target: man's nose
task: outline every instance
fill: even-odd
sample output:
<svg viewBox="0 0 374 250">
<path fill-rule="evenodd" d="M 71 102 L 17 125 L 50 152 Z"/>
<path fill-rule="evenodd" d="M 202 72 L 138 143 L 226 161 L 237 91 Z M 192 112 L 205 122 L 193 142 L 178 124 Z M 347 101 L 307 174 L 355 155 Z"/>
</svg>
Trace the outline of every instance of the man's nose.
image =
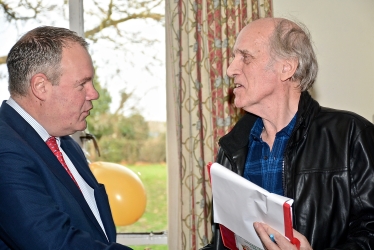
<svg viewBox="0 0 374 250">
<path fill-rule="evenodd" d="M 235 60 L 235 57 L 229 65 L 229 67 L 228 67 L 226 72 L 229 77 L 233 78 L 237 75 L 239 70 L 238 65 L 239 67 L 237 60 Z"/>
<path fill-rule="evenodd" d="M 98 92 L 93 85 L 94 84 L 90 84 L 89 89 L 87 91 L 87 99 L 90 100 L 97 100 L 99 98 L 99 94 Z"/>
</svg>

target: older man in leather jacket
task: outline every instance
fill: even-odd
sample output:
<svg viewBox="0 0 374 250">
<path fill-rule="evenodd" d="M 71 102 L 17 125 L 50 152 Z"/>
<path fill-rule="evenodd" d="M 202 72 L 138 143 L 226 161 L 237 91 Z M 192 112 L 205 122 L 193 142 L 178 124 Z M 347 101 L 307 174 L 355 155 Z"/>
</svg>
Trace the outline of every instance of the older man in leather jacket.
<svg viewBox="0 0 374 250">
<path fill-rule="evenodd" d="M 294 235 L 301 241 L 301 249 L 374 249 L 374 125 L 355 113 L 322 107 L 309 95 L 308 90 L 314 82 L 318 71 L 317 63 L 308 32 L 295 23 L 285 19 L 267 18 L 257 20 L 244 27 L 238 36 L 233 51 L 233 59 L 227 71 L 228 75 L 234 79 L 235 105 L 247 112 L 228 134 L 222 137 L 219 142 L 220 146 L 216 161 L 233 171 L 270 191 L 294 199 L 293 210 Z M 297 249 L 287 239 L 264 223 L 255 223 L 254 226 L 263 244 L 266 249 Z M 211 243 L 202 250 L 217 250 L 224 249 L 218 225 L 213 223 L 213 237 Z M 275 243 L 269 237 L 270 233 L 274 235 Z"/>
</svg>

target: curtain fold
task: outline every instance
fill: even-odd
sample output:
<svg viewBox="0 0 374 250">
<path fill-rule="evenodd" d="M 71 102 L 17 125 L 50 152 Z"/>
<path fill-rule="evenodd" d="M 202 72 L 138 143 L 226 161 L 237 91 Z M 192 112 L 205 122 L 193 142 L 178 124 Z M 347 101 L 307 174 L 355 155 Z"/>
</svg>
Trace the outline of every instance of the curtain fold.
<svg viewBox="0 0 374 250">
<path fill-rule="evenodd" d="M 166 42 L 167 96 L 167 129 L 168 197 L 168 241 L 169 249 L 198 249 L 207 244 L 211 236 L 210 221 L 211 199 L 211 189 L 208 175 L 206 171 L 206 164 L 213 161 L 218 149 L 218 138 L 227 133 L 240 116 L 240 111 L 233 107 L 231 82 L 226 73 L 236 36 L 245 25 L 255 19 L 272 16 L 272 7 L 271 0 L 166 0 Z"/>
</svg>

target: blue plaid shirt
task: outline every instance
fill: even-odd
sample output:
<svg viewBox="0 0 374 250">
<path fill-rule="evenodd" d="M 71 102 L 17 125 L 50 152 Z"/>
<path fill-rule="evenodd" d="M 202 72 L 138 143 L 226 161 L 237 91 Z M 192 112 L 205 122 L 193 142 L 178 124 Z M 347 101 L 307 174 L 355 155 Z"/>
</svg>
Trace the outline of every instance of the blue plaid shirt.
<svg viewBox="0 0 374 250">
<path fill-rule="evenodd" d="M 261 139 L 261 134 L 264 126 L 261 118 L 257 119 L 251 131 L 249 138 L 249 149 L 245 165 L 244 174 L 244 178 L 245 178 L 267 190 L 272 193 L 283 195 L 283 186 L 282 182 L 283 176 L 283 159 L 285 148 L 289 139 L 296 122 L 296 113 L 295 115 L 288 125 L 276 134 L 275 140 L 271 152 L 267 143 Z"/>
</svg>

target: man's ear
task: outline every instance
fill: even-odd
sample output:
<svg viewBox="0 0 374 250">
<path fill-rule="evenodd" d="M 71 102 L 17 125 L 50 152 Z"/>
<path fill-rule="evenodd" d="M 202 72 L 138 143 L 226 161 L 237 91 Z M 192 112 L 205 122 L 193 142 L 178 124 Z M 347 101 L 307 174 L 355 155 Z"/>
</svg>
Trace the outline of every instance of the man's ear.
<svg viewBox="0 0 374 250">
<path fill-rule="evenodd" d="M 284 60 L 283 59 L 282 65 L 281 80 L 283 81 L 287 81 L 285 80 L 291 79 L 291 78 L 294 74 L 296 70 L 298 65 L 298 61 L 297 58 L 292 58 Z"/>
<path fill-rule="evenodd" d="M 50 85 L 50 83 L 45 75 L 41 73 L 37 73 L 39 74 L 35 74 L 31 79 L 30 84 L 31 90 L 34 96 L 43 101 L 44 101 L 48 92 L 48 89 Z"/>
</svg>

